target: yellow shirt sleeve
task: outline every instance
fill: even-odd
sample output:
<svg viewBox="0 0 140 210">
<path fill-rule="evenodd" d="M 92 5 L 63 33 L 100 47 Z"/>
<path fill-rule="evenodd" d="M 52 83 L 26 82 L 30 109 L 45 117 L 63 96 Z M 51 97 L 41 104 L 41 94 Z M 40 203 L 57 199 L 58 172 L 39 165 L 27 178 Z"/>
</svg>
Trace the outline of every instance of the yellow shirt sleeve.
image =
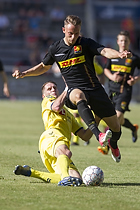
<svg viewBox="0 0 140 210">
<path fill-rule="evenodd" d="M 96 71 L 97 75 L 99 75 L 103 74 L 103 70 L 102 66 L 95 61 L 94 60 L 95 73 Z"/>
</svg>

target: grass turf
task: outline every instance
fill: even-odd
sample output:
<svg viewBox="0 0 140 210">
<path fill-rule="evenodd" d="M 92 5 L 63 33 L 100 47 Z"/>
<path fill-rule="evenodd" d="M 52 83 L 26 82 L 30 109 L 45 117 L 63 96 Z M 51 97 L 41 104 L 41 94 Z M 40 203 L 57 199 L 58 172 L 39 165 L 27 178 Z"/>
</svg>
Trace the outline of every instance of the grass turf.
<svg viewBox="0 0 140 210">
<path fill-rule="evenodd" d="M 16 176 L 13 172 L 15 165 L 19 164 L 23 165 L 25 164 L 29 165 L 35 169 L 44 171 L 46 170 L 37 151 L 38 151 L 38 142 L 40 135 L 44 130 L 44 126 L 41 117 L 41 106 L 39 101 L 9 101 L 5 100 L 0 102 L 0 184 L 0 210 L 13 210 L 20 209 L 33 210 L 37 209 L 42 210 L 70 210 L 74 209 L 83 210 L 87 209 L 94 210 L 98 210 L 102 209 L 106 210 L 119 210 L 140 209 L 140 157 L 139 153 L 140 149 L 140 139 L 136 143 L 132 143 L 130 130 L 122 128 L 122 136 L 118 144 L 122 155 L 122 159 L 120 163 L 115 163 L 111 157 L 110 152 L 108 155 L 104 156 L 97 151 L 98 143 L 93 136 L 91 143 L 87 146 L 84 146 L 84 142 L 80 141 L 80 146 L 70 146 L 73 153 L 72 159 L 81 173 L 88 165 L 98 165 L 104 172 L 105 179 L 101 187 L 86 187 L 83 185 L 79 187 L 59 187 L 55 184 L 47 184 L 38 179 L 21 176 Z M 130 113 L 126 113 L 125 117 L 129 118 L 134 123 L 139 124 L 140 116 L 139 114 L 140 110 L 139 104 L 135 105 L 132 104 L 130 107 L 132 111 Z"/>
</svg>

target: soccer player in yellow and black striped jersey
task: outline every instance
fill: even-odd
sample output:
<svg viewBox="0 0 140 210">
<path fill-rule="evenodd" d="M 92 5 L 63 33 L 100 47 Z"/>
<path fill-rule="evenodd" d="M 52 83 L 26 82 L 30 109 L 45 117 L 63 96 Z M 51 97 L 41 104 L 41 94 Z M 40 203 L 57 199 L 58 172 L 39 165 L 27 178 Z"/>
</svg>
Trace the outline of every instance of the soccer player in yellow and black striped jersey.
<svg viewBox="0 0 140 210">
<path fill-rule="evenodd" d="M 109 95 L 112 100 L 114 104 L 117 115 L 118 118 L 120 123 L 123 127 L 127 128 L 131 131 L 132 135 L 132 142 L 136 143 L 138 136 L 137 134 L 138 130 L 138 125 L 136 124 L 131 123 L 129 119 L 125 118 L 124 115 L 126 111 L 130 111 L 129 109 L 129 105 L 131 100 L 132 94 L 132 89 L 134 84 L 139 80 L 140 80 L 140 75 L 135 75 L 134 72 L 136 68 L 140 71 L 140 57 L 137 55 L 133 53 L 133 56 L 130 58 L 118 59 L 120 58 L 112 59 L 108 59 L 104 71 L 105 75 L 109 78 Z M 129 50 L 130 42 L 130 36 L 128 31 L 122 31 L 118 34 L 117 39 L 117 43 L 119 48 L 119 52 L 121 52 L 125 50 Z M 104 147 L 100 147 L 101 151 L 104 155 L 104 150 L 103 152 Z"/>
<path fill-rule="evenodd" d="M 90 129 L 84 130 L 77 122 L 74 117 L 67 109 L 64 104 L 67 93 L 67 86 L 60 96 L 59 95 L 56 83 L 49 81 L 42 86 L 42 95 L 43 99 L 42 104 L 42 118 L 44 123 L 45 129 L 40 138 L 39 143 L 39 149 L 42 160 L 45 166 L 50 173 L 45 172 L 41 172 L 33 169 L 26 165 L 21 167 L 20 165 L 16 166 L 14 173 L 17 175 L 21 175 L 33 177 L 41 179 L 47 182 L 53 183 L 57 183 L 61 186 L 78 186 L 82 184 L 82 180 L 81 176 L 76 167 L 71 159 L 72 155 L 70 148 L 71 132 L 78 136 L 85 141 L 89 140 L 93 134 Z"/>
</svg>

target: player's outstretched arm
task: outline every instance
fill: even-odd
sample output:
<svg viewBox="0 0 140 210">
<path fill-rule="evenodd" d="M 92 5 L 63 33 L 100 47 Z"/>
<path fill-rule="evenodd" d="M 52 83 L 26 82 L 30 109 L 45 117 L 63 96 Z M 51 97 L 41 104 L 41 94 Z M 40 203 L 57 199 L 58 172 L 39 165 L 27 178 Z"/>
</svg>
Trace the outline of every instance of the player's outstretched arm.
<svg viewBox="0 0 140 210">
<path fill-rule="evenodd" d="M 17 79 L 22 78 L 29 76 L 37 76 L 43 74 L 48 71 L 51 67 L 51 65 L 45 66 L 41 61 L 41 63 L 25 71 L 21 72 L 19 70 L 15 70 L 13 74 L 11 75 Z"/>
<path fill-rule="evenodd" d="M 65 97 L 66 99 L 68 87 L 66 85 L 66 87 L 62 93 L 60 93 L 62 94 L 57 97 L 59 98 L 55 98 L 57 99 L 53 102 L 51 109 L 52 108 L 53 111 L 58 112 L 63 108 L 65 101 Z"/>
<path fill-rule="evenodd" d="M 132 53 L 127 51 L 128 50 L 122 51 L 124 52 L 119 52 L 113 49 L 109 48 L 105 48 L 101 51 L 101 55 L 105 57 L 110 59 L 117 58 L 123 58 L 121 59 L 125 58 L 129 58 L 132 57 Z"/>
<path fill-rule="evenodd" d="M 82 140 L 87 141 L 91 138 L 93 134 L 91 130 L 87 128 L 86 130 L 82 128 L 83 129 L 80 129 L 77 133 L 77 134 Z"/>
</svg>

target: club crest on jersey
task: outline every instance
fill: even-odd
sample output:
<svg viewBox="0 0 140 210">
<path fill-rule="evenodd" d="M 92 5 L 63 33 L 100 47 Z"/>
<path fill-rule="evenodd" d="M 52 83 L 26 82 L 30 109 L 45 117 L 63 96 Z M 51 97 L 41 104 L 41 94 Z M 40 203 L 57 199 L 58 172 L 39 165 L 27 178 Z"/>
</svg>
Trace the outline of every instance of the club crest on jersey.
<svg viewBox="0 0 140 210">
<path fill-rule="evenodd" d="M 124 101 L 122 102 L 121 103 L 121 107 L 124 111 L 126 107 L 126 105 L 127 103 Z"/>
<path fill-rule="evenodd" d="M 80 54 L 82 51 L 82 46 L 80 45 L 76 46 L 74 46 L 74 54 Z"/>
<path fill-rule="evenodd" d="M 125 65 L 127 66 L 131 66 L 132 60 L 132 59 L 127 58 L 125 61 Z"/>
</svg>

